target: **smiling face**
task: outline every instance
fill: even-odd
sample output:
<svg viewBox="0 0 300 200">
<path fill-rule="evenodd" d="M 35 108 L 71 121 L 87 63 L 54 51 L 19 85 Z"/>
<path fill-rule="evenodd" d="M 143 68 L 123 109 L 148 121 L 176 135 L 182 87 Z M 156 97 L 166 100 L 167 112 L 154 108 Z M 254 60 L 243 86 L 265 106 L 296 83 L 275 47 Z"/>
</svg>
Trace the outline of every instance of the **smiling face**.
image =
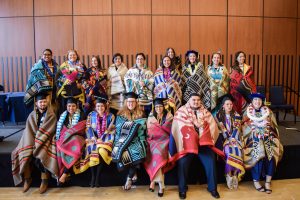
<svg viewBox="0 0 300 200">
<path fill-rule="evenodd" d="M 192 96 L 191 98 L 190 96 L 189 103 L 192 109 L 196 110 L 200 108 L 201 104 L 201 100 L 199 96 Z"/>
<path fill-rule="evenodd" d="M 135 109 L 137 105 L 137 100 L 134 98 L 129 98 L 127 99 L 126 100 L 126 104 L 127 108 L 131 111 Z"/>
<path fill-rule="evenodd" d="M 48 103 L 47 99 L 40 99 L 42 100 L 38 100 L 36 103 L 36 106 L 38 110 L 42 113 L 47 109 L 47 105 Z"/>
<path fill-rule="evenodd" d="M 257 108 L 257 110 L 261 108 L 262 104 L 262 99 L 260 98 L 255 97 L 254 99 L 253 97 L 252 104 L 253 105 L 256 110 Z"/>
<path fill-rule="evenodd" d="M 68 60 L 72 62 L 78 61 L 77 60 L 78 57 L 75 51 L 70 51 L 68 54 Z"/>
<path fill-rule="evenodd" d="M 97 68 L 99 64 L 97 58 L 96 57 L 92 57 L 91 62 L 92 67 L 93 67 Z"/>
<path fill-rule="evenodd" d="M 114 63 L 116 66 L 120 66 L 122 62 L 122 60 L 120 56 L 116 56 L 114 59 Z"/>
<path fill-rule="evenodd" d="M 67 106 L 67 110 L 70 115 L 72 115 L 76 112 L 77 108 L 77 105 L 74 103 L 68 103 Z"/>
<path fill-rule="evenodd" d="M 106 107 L 104 103 L 96 103 L 95 108 L 98 114 L 102 116 L 105 112 L 106 111 Z"/>
<path fill-rule="evenodd" d="M 163 64 L 165 68 L 166 66 L 166 68 L 170 67 L 171 63 L 171 59 L 168 57 L 164 57 L 163 60 Z"/>
<path fill-rule="evenodd" d="M 231 100 L 226 100 L 223 105 L 224 110 L 226 114 L 228 114 L 232 111 L 233 107 L 233 104 Z"/>
<path fill-rule="evenodd" d="M 213 54 L 212 61 L 214 66 L 218 66 L 220 63 L 220 59 L 221 59 L 219 54 L 218 53 L 214 53 L 216 54 Z"/>
<path fill-rule="evenodd" d="M 44 54 L 42 56 L 43 60 L 45 60 L 47 62 L 51 62 L 52 60 L 52 53 L 50 51 L 46 50 L 42 53 Z"/>
<path fill-rule="evenodd" d="M 175 54 L 172 48 L 169 48 L 167 52 L 167 55 L 172 59 L 175 55 Z"/>
<path fill-rule="evenodd" d="M 191 52 L 188 56 L 189 61 L 192 65 L 193 64 L 196 62 L 196 54 L 192 53 Z"/>
<path fill-rule="evenodd" d="M 162 115 L 164 110 L 164 106 L 162 105 L 155 105 L 154 110 L 155 108 L 155 110 L 158 115 Z"/>
<path fill-rule="evenodd" d="M 145 60 L 143 56 L 142 55 L 138 55 L 136 59 L 136 65 L 141 68 L 143 68 L 145 63 Z"/>
<path fill-rule="evenodd" d="M 239 64 L 240 65 L 245 63 L 245 57 L 244 53 L 240 53 L 237 58 L 237 60 Z"/>
</svg>

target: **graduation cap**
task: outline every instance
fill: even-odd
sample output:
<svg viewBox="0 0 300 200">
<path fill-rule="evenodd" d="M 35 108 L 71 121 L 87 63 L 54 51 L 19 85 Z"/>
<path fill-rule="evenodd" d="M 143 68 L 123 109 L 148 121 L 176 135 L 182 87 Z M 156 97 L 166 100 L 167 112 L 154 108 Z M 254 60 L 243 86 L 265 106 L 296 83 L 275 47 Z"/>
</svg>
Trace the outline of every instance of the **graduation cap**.
<svg viewBox="0 0 300 200">
<path fill-rule="evenodd" d="M 131 98 L 138 99 L 138 95 L 136 93 L 132 92 L 129 92 L 124 94 L 125 98 L 126 99 Z"/>
<path fill-rule="evenodd" d="M 265 101 L 265 96 L 263 94 L 259 93 L 253 93 L 248 97 L 252 100 L 255 98 L 259 98 L 263 101 Z"/>
<path fill-rule="evenodd" d="M 96 93 L 98 94 L 94 94 L 94 96 L 96 99 L 96 103 L 101 103 L 106 104 L 108 102 L 108 98 L 107 94 L 103 93 Z"/>
<path fill-rule="evenodd" d="M 192 53 L 195 54 L 197 59 L 198 55 L 198 52 L 194 50 L 188 50 L 185 55 L 186 57 L 190 56 L 188 55 Z"/>
<path fill-rule="evenodd" d="M 222 104 L 224 104 L 226 100 L 231 100 L 232 102 L 235 101 L 235 100 L 231 94 L 226 94 L 218 98 L 217 103 L 218 104 L 224 105 Z"/>
<path fill-rule="evenodd" d="M 167 99 L 163 98 L 158 98 L 154 99 L 154 104 L 153 102 L 154 106 L 159 105 L 163 105 L 164 107 L 164 101 Z"/>
<path fill-rule="evenodd" d="M 48 94 L 44 92 L 41 92 L 37 94 L 35 98 L 36 100 L 37 101 L 42 100 L 47 98 Z"/>
<path fill-rule="evenodd" d="M 67 104 L 76 104 L 77 105 L 78 100 L 73 97 L 69 97 L 67 100 Z"/>
</svg>

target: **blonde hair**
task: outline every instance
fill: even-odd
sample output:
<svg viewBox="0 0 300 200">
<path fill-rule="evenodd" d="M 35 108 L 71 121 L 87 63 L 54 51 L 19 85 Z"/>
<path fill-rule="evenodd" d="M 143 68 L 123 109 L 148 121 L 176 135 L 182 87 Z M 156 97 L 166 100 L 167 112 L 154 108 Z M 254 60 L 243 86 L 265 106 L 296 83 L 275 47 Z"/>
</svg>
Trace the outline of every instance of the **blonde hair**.
<svg viewBox="0 0 300 200">
<path fill-rule="evenodd" d="M 122 116 L 130 120 L 135 120 L 143 117 L 144 113 L 143 112 L 138 104 L 138 102 L 136 99 L 136 104 L 137 104 L 134 110 L 133 111 L 133 112 L 130 111 L 127 106 L 127 99 L 125 99 L 123 106 L 123 108 L 119 111 L 117 115 L 118 115 Z"/>
</svg>

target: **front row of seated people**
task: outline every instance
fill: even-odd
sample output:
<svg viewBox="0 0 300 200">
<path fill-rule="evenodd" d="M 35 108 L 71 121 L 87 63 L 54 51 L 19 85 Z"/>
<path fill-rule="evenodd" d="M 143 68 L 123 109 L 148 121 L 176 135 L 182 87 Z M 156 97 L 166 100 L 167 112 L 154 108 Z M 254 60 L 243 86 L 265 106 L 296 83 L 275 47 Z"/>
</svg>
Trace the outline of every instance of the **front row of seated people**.
<svg viewBox="0 0 300 200">
<path fill-rule="evenodd" d="M 178 164 L 178 189 L 180 199 L 185 199 L 188 190 L 187 181 L 190 165 L 193 158 L 197 157 L 203 164 L 207 178 L 208 190 L 214 198 L 221 197 L 217 191 L 216 154 L 225 159 L 225 170 L 226 182 L 229 189 L 236 189 L 245 172 L 245 168 L 251 170 L 254 187 L 260 192 L 271 193 L 271 180 L 283 151 L 280 141 L 276 122 L 272 111 L 263 103 L 265 98 L 262 94 L 256 93 L 251 94 L 252 103 L 248 106 L 244 115 L 240 116 L 233 108 L 233 98 L 227 95 L 222 97 L 219 110 L 215 118 L 202 104 L 200 95 L 196 93 L 191 93 L 186 104 L 180 107 L 173 116 L 164 106 L 164 99 L 158 98 L 154 100 L 152 111 L 146 119 L 143 112 L 138 103 L 138 96 L 133 92 L 125 93 L 125 100 L 123 108 L 119 111 L 116 117 L 109 112 L 108 97 L 104 94 L 96 95 L 95 110 L 89 113 L 86 120 L 82 112 L 79 108 L 77 100 L 73 98 L 67 98 L 67 110 L 62 113 L 58 120 L 48 104 L 46 94 L 40 94 L 35 97 L 35 110 L 29 115 L 23 135 L 17 147 L 12 153 L 12 172 L 15 185 L 24 184 L 23 192 L 29 191 L 32 181 L 31 172 L 34 164 L 41 172 L 41 184 L 39 189 L 40 193 L 46 192 L 50 175 L 56 178 L 59 185 L 64 184 L 70 177 L 70 173 L 79 174 L 90 168 L 91 172 L 90 187 L 99 187 L 99 179 L 102 168 L 112 162 L 116 163 L 119 172 L 127 168 L 128 174 L 123 189 L 130 190 L 132 186 L 137 180 L 137 170 L 144 166 L 150 178 L 149 191 L 154 192 L 156 182 L 159 187 L 158 196 L 162 197 L 164 193 L 164 174 Z M 219 135 L 223 140 L 223 149 L 218 149 L 215 145 Z M 263 176 L 265 179 L 264 184 L 260 185 Z"/>
</svg>

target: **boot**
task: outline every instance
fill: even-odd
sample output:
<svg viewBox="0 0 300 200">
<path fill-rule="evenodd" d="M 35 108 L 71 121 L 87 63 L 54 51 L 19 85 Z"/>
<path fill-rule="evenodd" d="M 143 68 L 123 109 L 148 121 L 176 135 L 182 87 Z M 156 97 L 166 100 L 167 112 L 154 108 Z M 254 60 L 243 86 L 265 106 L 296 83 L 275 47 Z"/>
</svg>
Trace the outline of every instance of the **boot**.
<svg viewBox="0 0 300 200">
<path fill-rule="evenodd" d="M 39 190 L 40 194 L 42 194 L 46 192 L 48 187 L 48 185 L 49 173 L 47 172 L 45 173 L 41 173 L 41 184 Z"/>
<path fill-rule="evenodd" d="M 24 173 L 24 178 L 23 193 L 24 193 L 28 191 L 31 185 L 32 181 L 30 168 L 28 165 L 26 168 L 25 166 Z"/>
</svg>

